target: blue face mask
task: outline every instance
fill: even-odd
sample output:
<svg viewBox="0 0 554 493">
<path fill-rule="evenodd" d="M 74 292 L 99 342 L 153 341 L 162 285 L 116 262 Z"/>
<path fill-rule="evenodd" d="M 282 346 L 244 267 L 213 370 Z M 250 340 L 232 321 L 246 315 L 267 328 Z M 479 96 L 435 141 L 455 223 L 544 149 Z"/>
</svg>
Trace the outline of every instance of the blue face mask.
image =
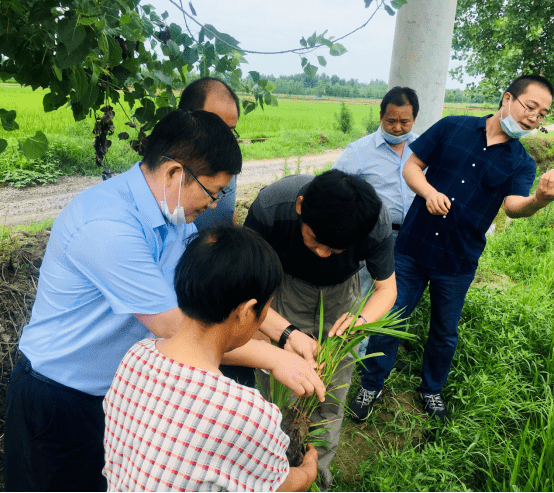
<svg viewBox="0 0 554 493">
<path fill-rule="evenodd" d="M 506 118 L 502 118 L 502 107 L 501 114 L 500 123 L 503 131 L 510 137 L 515 139 L 519 139 L 528 136 L 531 130 L 522 129 L 515 119 L 511 116 L 510 111 L 511 103 L 511 99 L 510 97 L 508 115 Z"/>
<path fill-rule="evenodd" d="M 388 143 L 393 145 L 402 143 L 409 139 L 413 132 L 409 132 L 405 134 L 398 136 L 390 134 L 384 131 L 382 127 L 381 128 L 384 140 Z"/>
</svg>

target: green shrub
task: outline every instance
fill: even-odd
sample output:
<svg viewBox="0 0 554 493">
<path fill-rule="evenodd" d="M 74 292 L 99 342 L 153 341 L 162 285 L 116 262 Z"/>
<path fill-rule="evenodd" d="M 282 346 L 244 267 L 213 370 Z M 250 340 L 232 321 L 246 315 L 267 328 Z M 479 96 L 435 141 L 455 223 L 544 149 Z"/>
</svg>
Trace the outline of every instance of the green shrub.
<svg viewBox="0 0 554 493">
<path fill-rule="evenodd" d="M 372 112 L 362 120 L 362 124 L 367 134 L 370 134 L 375 132 L 380 126 L 380 121 Z"/>
<path fill-rule="evenodd" d="M 554 159 L 554 140 L 541 137 L 532 137 L 520 140 L 536 163 L 539 164 L 545 161 Z"/>
<path fill-rule="evenodd" d="M 351 111 L 349 110 L 344 102 L 342 102 L 340 107 L 339 114 L 335 113 L 335 118 L 339 129 L 344 133 L 348 133 L 352 130 L 353 122 L 353 116 Z"/>
</svg>

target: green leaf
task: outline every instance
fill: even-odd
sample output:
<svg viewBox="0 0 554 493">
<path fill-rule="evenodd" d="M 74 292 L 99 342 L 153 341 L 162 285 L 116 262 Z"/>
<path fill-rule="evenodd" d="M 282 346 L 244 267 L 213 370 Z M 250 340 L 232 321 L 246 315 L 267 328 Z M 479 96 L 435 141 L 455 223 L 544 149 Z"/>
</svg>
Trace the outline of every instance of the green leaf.
<svg viewBox="0 0 554 493">
<path fill-rule="evenodd" d="M 255 103 L 246 101 L 243 104 L 244 115 L 248 114 L 249 113 L 254 110 L 256 106 Z M 247 104 L 244 104 L 245 103 Z"/>
<path fill-rule="evenodd" d="M 391 4 L 394 8 L 398 9 L 400 8 L 407 3 L 407 0 L 391 0 Z"/>
<path fill-rule="evenodd" d="M 56 76 L 59 81 L 62 81 L 63 76 L 62 72 L 59 67 L 58 67 L 55 65 L 53 65 L 53 69 Z"/>
<path fill-rule="evenodd" d="M 314 78 L 318 70 L 319 69 L 309 63 L 303 68 L 304 72 L 307 76 L 308 77 L 312 79 Z"/>
<path fill-rule="evenodd" d="M 68 99 L 66 97 L 62 97 L 52 92 L 48 92 L 50 93 L 45 94 L 43 98 L 43 107 L 45 112 L 53 111 L 64 105 Z"/>
<path fill-rule="evenodd" d="M 165 12 L 163 12 L 161 17 L 162 17 L 163 20 L 167 19 L 167 18 L 169 15 L 166 10 Z"/>
<path fill-rule="evenodd" d="M 260 78 L 260 76 L 258 72 L 254 71 L 250 71 L 249 74 L 255 84 L 256 84 L 259 82 Z"/>
<path fill-rule="evenodd" d="M 307 42 L 303 36 L 300 41 L 301 46 L 306 47 L 307 47 Z"/>
<path fill-rule="evenodd" d="M 80 16 L 78 22 L 81 26 L 82 25 L 86 26 L 94 24 L 97 20 L 97 17 L 95 16 L 88 17 Z"/>
<path fill-rule="evenodd" d="M 315 44 L 316 38 L 317 36 L 315 31 L 307 40 L 307 43 L 309 47 L 313 47 Z"/>
<path fill-rule="evenodd" d="M 346 49 L 342 44 L 338 43 L 333 43 L 333 45 L 331 49 L 330 50 L 330 55 L 333 56 L 340 56 L 348 51 Z"/>
<path fill-rule="evenodd" d="M 191 13 L 195 16 L 197 16 L 197 14 L 192 4 L 192 2 L 189 2 L 189 7 L 191 11 Z"/>
<path fill-rule="evenodd" d="M 4 139 L 0 139 L 0 153 L 1 153 L 7 148 L 8 142 Z"/>
<path fill-rule="evenodd" d="M 99 35 L 98 44 L 100 49 L 106 58 L 109 57 L 109 46 L 107 37 L 105 32 L 102 32 L 100 36 Z"/>
<path fill-rule="evenodd" d="M 272 94 L 270 105 L 274 107 L 278 107 L 278 102 L 277 98 L 273 95 Z"/>
<path fill-rule="evenodd" d="M 122 60 L 122 51 L 121 47 L 117 41 L 115 40 L 113 36 L 108 36 L 107 38 L 109 46 L 109 64 L 112 66 L 118 65 Z"/>
<path fill-rule="evenodd" d="M 74 17 L 66 21 L 64 20 L 60 21 L 59 39 L 62 44 L 64 44 L 69 54 L 75 50 L 82 43 L 86 36 L 85 26 L 77 25 L 78 17 Z"/>
<path fill-rule="evenodd" d="M 166 87 L 166 94 L 167 92 L 168 101 L 171 106 L 175 108 L 177 107 L 177 102 L 175 96 L 173 92 L 172 87 L 169 83 Z"/>
<path fill-rule="evenodd" d="M 0 109 L 0 120 L 3 128 L 7 131 L 13 131 L 19 129 L 19 125 L 15 122 L 16 114 L 15 110 L 8 111 L 4 109 Z"/>
<path fill-rule="evenodd" d="M 384 7 L 385 11 L 391 16 L 394 16 L 395 14 L 394 10 L 389 6 L 385 4 Z"/>
<path fill-rule="evenodd" d="M 321 66 L 325 67 L 327 64 L 326 59 L 322 56 L 318 56 L 318 61 Z"/>
<path fill-rule="evenodd" d="M 301 66 L 304 67 L 305 67 L 308 62 L 307 58 L 303 57 L 302 56 L 301 62 Z"/>
<path fill-rule="evenodd" d="M 372 2 L 374 0 L 364 0 L 365 6 L 365 8 L 368 8 Z"/>
<path fill-rule="evenodd" d="M 80 100 L 84 96 L 87 90 L 89 85 L 89 81 L 82 67 L 78 66 L 79 67 L 74 67 L 74 79 L 75 81 L 74 88 Z"/>
<path fill-rule="evenodd" d="M 23 141 L 19 139 L 19 146 L 21 150 L 24 154 L 29 160 L 37 159 L 41 157 L 45 154 L 48 147 L 48 141 L 46 137 L 43 132 L 37 131 L 33 137 L 30 137 Z"/>
<path fill-rule="evenodd" d="M 165 74 L 160 71 L 155 71 L 151 73 L 153 74 L 152 75 L 161 82 L 165 84 L 171 84 L 172 82 L 172 78 L 169 76 Z"/>
</svg>

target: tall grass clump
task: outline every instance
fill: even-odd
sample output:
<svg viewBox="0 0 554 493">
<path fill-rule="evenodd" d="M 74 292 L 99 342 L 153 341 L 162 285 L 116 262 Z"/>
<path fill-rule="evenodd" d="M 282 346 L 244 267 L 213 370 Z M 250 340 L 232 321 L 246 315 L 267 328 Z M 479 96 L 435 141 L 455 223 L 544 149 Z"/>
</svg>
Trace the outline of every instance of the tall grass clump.
<svg viewBox="0 0 554 493">
<path fill-rule="evenodd" d="M 408 442 L 401 448 L 381 450 L 377 456 L 360 464 L 359 469 L 363 480 L 359 490 L 507 491 L 552 491 L 554 464 L 554 302 L 554 283 L 552 269 L 554 253 L 553 205 L 530 218 L 517 220 L 502 233 L 490 238 L 481 260 L 478 272 L 487 271 L 487 283 L 474 284 L 468 293 L 459 326 L 459 341 L 449 377 L 443 395 L 451 414 L 451 422 L 445 425 L 429 422 L 426 441 Z M 429 300 L 426 295 L 409 321 L 413 333 L 426 340 L 429 316 Z M 409 344 L 406 356 L 416 373 L 421 366 L 423 348 L 418 344 Z"/>
</svg>

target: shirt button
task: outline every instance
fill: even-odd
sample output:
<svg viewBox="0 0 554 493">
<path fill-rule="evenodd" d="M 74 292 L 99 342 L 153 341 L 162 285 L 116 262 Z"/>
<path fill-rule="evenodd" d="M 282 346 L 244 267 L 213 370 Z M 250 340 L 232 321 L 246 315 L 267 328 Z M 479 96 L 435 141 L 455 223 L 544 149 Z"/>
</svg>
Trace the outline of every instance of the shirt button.
<svg viewBox="0 0 554 493">
<path fill-rule="evenodd" d="M 465 183 L 465 180 L 462 180 L 461 182 L 462 184 Z"/>
<path fill-rule="evenodd" d="M 450 199 L 453 201 L 456 199 L 454 198 Z"/>
<path fill-rule="evenodd" d="M 446 218 L 446 215 L 443 215 L 443 218 Z"/>
<path fill-rule="evenodd" d="M 475 167 L 475 163 L 474 164 L 473 162 L 472 167 Z"/>
<path fill-rule="evenodd" d="M 437 236 L 440 234 L 437 232 L 434 234 Z"/>
<path fill-rule="evenodd" d="M 486 148 L 483 148 L 483 151 L 486 151 Z"/>
</svg>

